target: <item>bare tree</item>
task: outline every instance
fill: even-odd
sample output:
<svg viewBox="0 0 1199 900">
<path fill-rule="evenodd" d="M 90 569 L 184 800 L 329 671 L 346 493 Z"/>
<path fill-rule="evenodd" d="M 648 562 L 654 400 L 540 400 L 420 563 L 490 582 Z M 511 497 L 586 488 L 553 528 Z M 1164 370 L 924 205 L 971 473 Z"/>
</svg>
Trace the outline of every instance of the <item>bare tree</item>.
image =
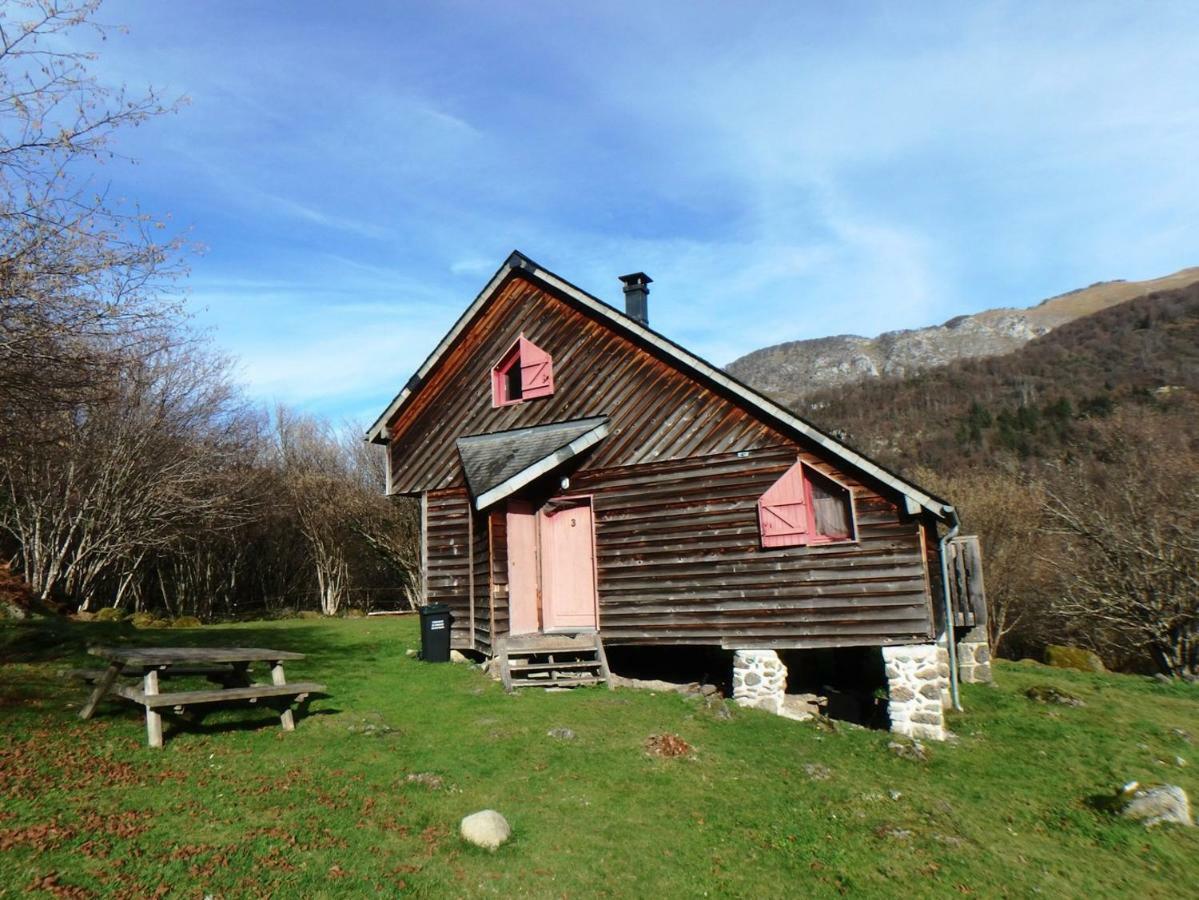
<svg viewBox="0 0 1199 900">
<path fill-rule="evenodd" d="M 412 609 L 416 605 L 421 578 L 420 529 L 420 506 L 415 498 L 400 496 L 382 497 L 386 475 L 385 449 L 361 440 L 362 428 L 347 426 L 342 433 L 343 451 L 349 461 L 350 471 L 356 486 L 353 520 L 355 531 L 382 562 L 390 581 L 390 592 L 400 594 L 404 605 Z"/>
<path fill-rule="evenodd" d="M 346 540 L 352 529 L 352 514 L 354 503 L 354 486 L 341 444 L 327 423 L 278 407 L 276 414 L 277 437 L 284 485 L 296 514 L 299 526 L 308 544 L 317 585 L 320 608 L 325 615 L 335 615 L 346 602 L 350 591 L 350 569 Z"/>
<path fill-rule="evenodd" d="M 991 650 L 997 655 L 1023 649 L 1041 642 L 1047 623 L 1047 606 L 1057 582 L 1052 566 L 1042 558 L 1045 517 L 1043 488 L 1039 483 L 1004 469 L 965 471 L 948 476 L 925 469 L 916 471 L 916 479 L 942 495 L 953 498 L 967 530 L 978 534 L 982 545 L 987 585 L 988 638 Z"/>
<path fill-rule="evenodd" d="M 99 164 L 114 157 L 113 135 L 173 109 L 152 90 L 138 96 L 105 86 L 87 68 L 93 57 L 77 48 L 76 34 L 89 29 L 103 36 L 107 29 L 95 23 L 99 0 L 9 0 L 0 13 L 0 440 L 52 440 L 44 414 L 71 407 L 79 398 L 107 387 L 114 354 L 160 341 L 162 327 L 179 309 L 163 299 L 163 290 L 178 272 L 179 241 L 166 236 L 165 223 L 111 201 L 96 175 Z"/>
<path fill-rule="evenodd" d="M 49 451 L 40 444 L 0 453 L 0 473 L 10 501 L 0 506 L 0 525 L 17 540 L 24 574 L 39 597 L 70 596 L 87 609 L 99 602 L 100 589 L 109 590 L 108 605 L 121 605 L 148 560 L 174 552 L 197 534 L 217 534 L 251 517 L 255 499 L 245 488 L 245 475 L 255 451 L 257 419 L 227 379 L 225 361 L 186 348 L 125 365 L 115 376 L 107 397 L 79 404 L 68 415 L 72 436 Z"/>
<path fill-rule="evenodd" d="M 1109 421 L 1096 425 L 1100 462 L 1059 467 L 1056 480 L 1047 493 L 1047 511 L 1058 532 L 1066 539 L 1064 558 L 1052 560 L 1067 573 L 1057 607 L 1070 628 L 1098 650 L 1134 659 L 1149 656 L 1163 674 L 1199 675 L 1199 456 L 1180 421 L 1144 410 L 1123 409 Z M 1197 415 L 1195 403 L 1181 415 Z"/>
</svg>

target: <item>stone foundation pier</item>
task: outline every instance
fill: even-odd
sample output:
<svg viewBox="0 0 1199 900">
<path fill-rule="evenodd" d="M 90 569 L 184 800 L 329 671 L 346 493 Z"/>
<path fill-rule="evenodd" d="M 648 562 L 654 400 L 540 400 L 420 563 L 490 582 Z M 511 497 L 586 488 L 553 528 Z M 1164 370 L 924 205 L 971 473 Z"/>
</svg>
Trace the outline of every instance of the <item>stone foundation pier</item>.
<svg viewBox="0 0 1199 900">
<path fill-rule="evenodd" d="M 777 714 L 782 711 L 786 687 L 787 669 L 774 650 L 735 650 L 733 664 L 733 699 L 739 706 L 758 708 Z"/>
<path fill-rule="evenodd" d="M 948 665 L 942 661 L 943 650 L 933 643 L 913 645 L 883 646 L 882 651 L 889 691 L 889 712 L 892 732 L 917 739 L 946 740 L 943 711 L 943 694 L 948 688 Z"/>
<path fill-rule="evenodd" d="M 991 659 L 988 640 L 984 627 L 978 626 L 966 633 L 958 642 L 956 646 L 959 677 L 960 683 L 992 683 Z"/>
</svg>

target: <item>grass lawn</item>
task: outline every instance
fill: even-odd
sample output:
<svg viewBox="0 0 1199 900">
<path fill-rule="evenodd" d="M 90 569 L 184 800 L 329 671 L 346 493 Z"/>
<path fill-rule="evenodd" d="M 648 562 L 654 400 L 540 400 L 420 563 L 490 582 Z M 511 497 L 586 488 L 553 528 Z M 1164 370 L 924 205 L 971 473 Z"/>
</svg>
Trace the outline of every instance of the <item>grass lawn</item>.
<svg viewBox="0 0 1199 900">
<path fill-rule="evenodd" d="M 1100 812 L 1095 799 L 1128 780 L 1175 782 L 1199 801 L 1199 687 L 1014 664 L 997 666 L 998 687 L 965 687 L 966 713 L 952 716 L 955 744 L 932 745 L 927 762 L 901 758 L 888 750 L 889 734 L 850 728 L 829 731 L 748 710 L 724 718 L 696 700 L 624 690 L 508 694 L 472 666 L 426 664 L 404 656 L 418 642 L 414 618 L 380 620 L 295 620 L 165 631 L 136 631 L 124 624 L 53 621 L 0 626 L 0 896 L 43 890 L 45 895 L 354 896 L 380 892 L 430 896 L 909 896 L 1179 897 L 1199 886 L 1199 828 L 1143 829 Z M 86 690 L 57 676 L 57 669 L 88 662 L 85 645 L 120 641 L 148 644 L 235 644 L 300 650 L 308 659 L 288 667 L 289 680 L 321 680 L 330 690 L 287 735 L 269 710 L 214 711 L 200 727 L 168 728 L 165 750 L 148 750 L 141 711 L 126 702 L 106 702 L 88 723 L 75 717 Z M 513 839 L 494 854 L 463 845 L 456 831 L 461 816 L 485 808 L 499 809 L 513 825 Z M 1022 696 L 1034 684 L 1050 684 L 1083 697 L 1082 708 L 1042 706 Z M 675 733 L 695 748 L 690 758 L 647 756 L 647 737 Z M 574 741 L 546 736 L 555 726 L 573 729 Z"/>
</svg>

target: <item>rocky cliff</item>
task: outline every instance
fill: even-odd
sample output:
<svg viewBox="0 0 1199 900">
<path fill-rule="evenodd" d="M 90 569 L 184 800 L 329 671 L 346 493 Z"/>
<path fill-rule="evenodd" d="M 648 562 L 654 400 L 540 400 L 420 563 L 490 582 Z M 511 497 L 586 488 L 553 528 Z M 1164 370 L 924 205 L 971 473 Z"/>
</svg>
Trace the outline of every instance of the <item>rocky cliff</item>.
<svg viewBox="0 0 1199 900">
<path fill-rule="evenodd" d="M 783 343 L 752 352 L 727 365 L 727 370 L 735 377 L 788 403 L 819 390 L 879 377 L 903 377 L 956 360 L 1003 355 L 1068 322 L 1118 304 L 1159 291 L 1180 288 L 1199 281 L 1199 266 L 1161 278 L 1139 282 L 1119 281 L 1103 282 L 1048 299 L 1030 308 L 999 308 L 954 318 L 939 326 L 888 332 L 873 338 L 845 335 Z"/>
</svg>

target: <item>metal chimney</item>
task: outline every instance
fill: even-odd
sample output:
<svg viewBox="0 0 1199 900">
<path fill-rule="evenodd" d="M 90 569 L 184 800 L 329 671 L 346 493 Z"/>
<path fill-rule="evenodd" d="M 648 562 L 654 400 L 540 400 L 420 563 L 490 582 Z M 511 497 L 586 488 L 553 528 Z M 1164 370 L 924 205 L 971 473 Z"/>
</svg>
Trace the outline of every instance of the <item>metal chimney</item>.
<svg viewBox="0 0 1199 900">
<path fill-rule="evenodd" d="M 643 272 L 638 272 L 618 277 L 622 283 L 625 296 L 626 314 L 644 325 L 648 325 L 648 286 L 653 280 Z"/>
</svg>

